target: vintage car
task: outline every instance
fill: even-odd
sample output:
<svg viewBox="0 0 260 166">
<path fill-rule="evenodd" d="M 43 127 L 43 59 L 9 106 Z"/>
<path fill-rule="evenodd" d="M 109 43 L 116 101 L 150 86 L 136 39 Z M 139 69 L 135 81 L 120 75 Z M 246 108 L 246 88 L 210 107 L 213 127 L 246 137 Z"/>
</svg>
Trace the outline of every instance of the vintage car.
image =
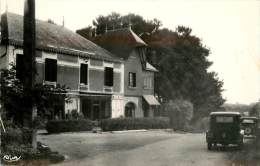
<svg viewBox="0 0 260 166">
<path fill-rule="evenodd" d="M 210 115 L 209 125 L 209 129 L 206 133 L 206 138 L 208 150 L 211 150 L 213 145 L 217 147 L 217 144 L 221 144 L 225 147 L 229 145 L 229 144 L 233 144 L 237 145 L 240 149 L 243 145 L 243 140 L 244 136 L 243 131 L 240 127 L 240 120 L 241 116 L 239 112 L 212 112 Z"/>
<path fill-rule="evenodd" d="M 254 117 L 242 117 L 241 120 L 241 127 L 244 131 L 244 135 L 247 136 L 256 136 L 256 132 L 258 127 L 258 118 Z"/>
</svg>

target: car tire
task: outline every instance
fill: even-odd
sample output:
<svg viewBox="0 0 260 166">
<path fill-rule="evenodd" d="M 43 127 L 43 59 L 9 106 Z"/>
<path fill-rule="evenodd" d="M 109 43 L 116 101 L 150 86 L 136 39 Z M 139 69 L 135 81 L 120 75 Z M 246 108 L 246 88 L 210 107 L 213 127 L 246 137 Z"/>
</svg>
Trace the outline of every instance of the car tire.
<svg viewBox="0 0 260 166">
<path fill-rule="evenodd" d="M 207 146 L 208 150 L 212 150 L 212 143 L 208 142 Z"/>
</svg>

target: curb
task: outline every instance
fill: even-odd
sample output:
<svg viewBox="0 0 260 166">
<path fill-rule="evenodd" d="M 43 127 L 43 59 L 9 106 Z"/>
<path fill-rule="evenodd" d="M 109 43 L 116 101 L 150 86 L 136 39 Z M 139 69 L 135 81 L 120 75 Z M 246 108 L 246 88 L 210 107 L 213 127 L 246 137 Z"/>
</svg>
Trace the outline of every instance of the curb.
<svg viewBox="0 0 260 166">
<path fill-rule="evenodd" d="M 115 131 L 111 131 L 111 133 L 127 133 L 140 132 L 146 132 L 149 130 L 143 129 L 139 130 L 127 130 Z"/>
</svg>

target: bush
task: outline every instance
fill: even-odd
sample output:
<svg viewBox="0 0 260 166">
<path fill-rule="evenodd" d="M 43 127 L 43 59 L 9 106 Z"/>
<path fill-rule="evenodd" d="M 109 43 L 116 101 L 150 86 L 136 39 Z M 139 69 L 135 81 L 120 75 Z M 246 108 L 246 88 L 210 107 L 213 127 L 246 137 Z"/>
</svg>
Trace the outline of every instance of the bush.
<svg viewBox="0 0 260 166">
<path fill-rule="evenodd" d="M 5 147 L 7 145 L 15 145 L 26 144 L 30 144 L 32 141 L 32 134 L 33 130 L 28 128 L 14 128 L 10 127 L 6 128 L 6 133 L 2 132 L 1 135 L 1 139 L 2 147 Z"/>
<path fill-rule="evenodd" d="M 55 120 L 49 121 L 46 125 L 46 129 L 48 132 L 49 133 L 56 133 L 65 132 L 82 131 L 91 131 L 94 125 L 94 123 L 92 121 L 84 119 L 79 119 L 77 120 Z"/>
<path fill-rule="evenodd" d="M 173 129 L 178 130 L 189 130 L 190 127 L 189 124 L 191 121 L 193 117 L 193 105 L 191 102 L 184 100 L 173 100 L 175 101 L 170 100 L 166 105 L 166 109 L 168 113 L 168 115 L 170 119 L 170 124 Z"/>
<path fill-rule="evenodd" d="M 158 117 L 156 118 L 121 118 L 109 119 L 101 120 L 100 125 L 101 128 L 105 131 L 112 131 L 125 130 L 144 129 L 161 129 L 168 128 L 169 126 L 169 119 L 164 117 Z"/>
</svg>

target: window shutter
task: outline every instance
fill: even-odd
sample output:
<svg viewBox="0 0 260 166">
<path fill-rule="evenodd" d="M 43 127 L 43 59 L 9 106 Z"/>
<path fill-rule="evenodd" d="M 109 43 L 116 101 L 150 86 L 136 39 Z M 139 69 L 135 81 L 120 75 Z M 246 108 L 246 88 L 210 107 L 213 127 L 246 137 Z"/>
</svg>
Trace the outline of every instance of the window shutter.
<svg viewBox="0 0 260 166">
<path fill-rule="evenodd" d="M 105 86 L 113 86 L 113 79 L 114 81 L 113 77 L 114 79 L 113 72 L 113 68 L 107 67 L 105 67 Z"/>
<path fill-rule="evenodd" d="M 55 82 L 57 81 L 57 60 L 51 59 L 45 59 L 45 79 L 46 81 Z"/>
<path fill-rule="evenodd" d="M 81 64 L 80 71 L 80 83 L 88 84 L 88 64 Z"/>
<path fill-rule="evenodd" d="M 136 73 L 133 73 L 133 87 L 136 87 Z"/>
</svg>

